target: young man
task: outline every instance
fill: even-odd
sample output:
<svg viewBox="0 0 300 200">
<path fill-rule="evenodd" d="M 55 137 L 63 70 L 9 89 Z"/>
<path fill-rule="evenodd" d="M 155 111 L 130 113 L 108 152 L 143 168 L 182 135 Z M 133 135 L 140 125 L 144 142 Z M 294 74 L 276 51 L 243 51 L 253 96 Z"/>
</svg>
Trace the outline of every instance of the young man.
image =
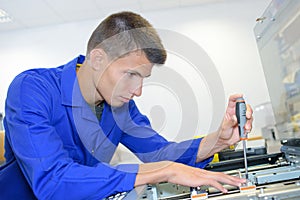
<svg viewBox="0 0 300 200">
<path fill-rule="evenodd" d="M 1 196 L 8 199 L 100 199 L 111 195 L 115 193 L 130 190 L 139 185 L 165 181 L 188 186 L 211 185 L 222 191 L 227 192 L 221 183 L 231 184 L 237 186 L 245 181 L 241 179 L 220 173 L 211 172 L 201 169 L 210 161 L 213 154 L 239 141 L 235 108 L 236 98 L 243 96 L 238 94 L 230 97 L 228 107 L 223 121 L 219 129 L 202 139 L 189 140 L 178 143 L 167 141 L 151 128 L 149 120 L 139 112 L 132 98 L 141 95 L 143 79 L 151 75 L 152 67 L 156 64 L 164 64 L 166 57 L 166 52 L 159 37 L 153 27 L 142 16 L 129 12 L 122 12 L 111 15 L 102 22 L 93 33 L 88 43 L 86 58 L 81 56 L 62 66 L 50 69 L 35 69 L 26 71 L 17 76 L 11 84 L 7 95 L 4 125 L 6 133 L 5 154 L 7 164 L 2 167 L 0 177 L 1 187 Z M 110 166 L 109 163 L 119 142 L 123 144 L 146 164 L 134 164 Z M 252 110 L 248 106 L 246 131 L 251 130 L 252 116 Z"/>
</svg>

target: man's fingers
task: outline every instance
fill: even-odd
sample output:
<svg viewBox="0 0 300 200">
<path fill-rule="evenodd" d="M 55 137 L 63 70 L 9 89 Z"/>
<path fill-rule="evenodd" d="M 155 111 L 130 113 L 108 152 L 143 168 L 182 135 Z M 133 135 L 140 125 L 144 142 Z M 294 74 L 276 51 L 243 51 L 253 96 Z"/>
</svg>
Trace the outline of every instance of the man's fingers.
<svg viewBox="0 0 300 200">
<path fill-rule="evenodd" d="M 233 94 L 235 95 L 231 95 L 229 98 L 228 104 L 228 108 L 235 108 L 236 99 L 244 96 L 242 95 L 244 94 Z"/>
<path fill-rule="evenodd" d="M 203 184 L 206 185 L 210 185 L 225 193 L 228 191 L 222 186 L 221 182 L 222 183 L 239 187 L 241 184 L 246 182 L 246 180 L 245 179 L 241 179 L 237 177 L 231 176 L 221 172 L 212 172 L 204 170 L 200 170 L 199 172 L 198 170 L 198 175 L 201 176 L 203 181 L 208 181 L 208 183 Z"/>
<path fill-rule="evenodd" d="M 246 117 L 247 119 L 251 119 L 253 114 L 253 111 L 250 105 L 248 104 L 246 104 Z"/>
<path fill-rule="evenodd" d="M 234 115 L 230 115 L 228 112 L 227 114 L 226 112 L 225 117 L 223 124 L 223 128 L 225 129 L 230 128 L 237 124 L 237 117 Z"/>
<path fill-rule="evenodd" d="M 243 94 L 234 94 L 229 97 L 229 101 L 236 101 L 237 98 L 243 97 Z"/>
<path fill-rule="evenodd" d="M 219 190 L 223 193 L 227 193 L 228 192 L 226 188 L 224 188 L 222 184 L 221 184 L 217 181 L 213 179 L 211 179 L 207 178 L 209 179 L 204 179 L 202 180 L 203 182 L 202 186 L 203 185 L 208 185 L 213 187 Z"/>
<path fill-rule="evenodd" d="M 245 179 L 241 179 L 237 177 L 226 175 L 226 177 L 223 176 L 222 175 L 220 180 L 219 178 L 220 182 L 221 182 L 225 184 L 227 184 L 239 187 L 240 185 L 241 187 L 241 184 L 246 182 L 246 180 Z"/>
<path fill-rule="evenodd" d="M 213 174 L 207 175 L 211 178 L 216 180 L 217 181 L 222 183 L 231 185 L 239 187 L 242 183 L 246 182 L 246 180 L 244 179 L 240 179 L 240 178 L 228 175 L 221 172 L 210 172 Z"/>
<path fill-rule="evenodd" d="M 245 105 L 247 106 L 246 117 L 247 121 L 245 125 L 245 131 L 248 133 L 250 133 L 252 128 L 253 117 L 252 114 L 253 116 L 253 111 L 250 105 L 249 104 Z"/>
</svg>

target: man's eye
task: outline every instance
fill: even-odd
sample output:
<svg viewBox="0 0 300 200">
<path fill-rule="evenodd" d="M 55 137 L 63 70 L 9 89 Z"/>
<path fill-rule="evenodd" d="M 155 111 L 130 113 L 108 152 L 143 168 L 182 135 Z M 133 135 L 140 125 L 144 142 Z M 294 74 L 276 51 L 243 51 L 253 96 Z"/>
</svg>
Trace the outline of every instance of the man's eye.
<svg viewBox="0 0 300 200">
<path fill-rule="evenodd" d="M 127 72 L 127 75 L 130 77 L 134 76 L 136 74 L 133 72 Z"/>
</svg>

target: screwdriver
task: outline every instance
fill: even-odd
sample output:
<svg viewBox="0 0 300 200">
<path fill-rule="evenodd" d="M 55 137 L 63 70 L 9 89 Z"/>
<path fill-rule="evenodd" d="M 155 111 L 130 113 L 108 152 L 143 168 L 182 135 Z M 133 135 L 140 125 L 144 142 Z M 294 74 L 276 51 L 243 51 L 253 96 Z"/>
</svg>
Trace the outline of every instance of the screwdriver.
<svg viewBox="0 0 300 200">
<path fill-rule="evenodd" d="M 247 162 L 246 145 L 247 135 L 245 132 L 244 125 L 245 127 L 246 121 L 246 107 L 245 100 L 241 97 L 236 99 L 236 113 L 238 124 L 239 132 L 240 136 L 240 140 L 242 140 L 243 144 L 244 161 L 245 167 L 245 178 L 248 179 L 248 166 Z"/>
</svg>

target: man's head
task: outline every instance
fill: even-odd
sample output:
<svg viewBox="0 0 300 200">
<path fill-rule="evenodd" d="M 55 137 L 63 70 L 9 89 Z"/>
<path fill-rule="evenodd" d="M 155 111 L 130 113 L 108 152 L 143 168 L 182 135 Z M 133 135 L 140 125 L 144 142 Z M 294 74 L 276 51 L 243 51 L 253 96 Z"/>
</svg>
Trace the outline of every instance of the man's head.
<svg viewBox="0 0 300 200">
<path fill-rule="evenodd" d="M 135 96 L 140 96 L 142 92 L 143 79 L 151 75 L 152 68 L 154 64 L 164 64 L 166 59 L 166 52 L 156 31 L 148 21 L 139 15 L 131 12 L 122 12 L 111 15 L 103 20 L 93 33 L 88 43 L 86 60 L 92 71 L 89 76 L 85 76 L 89 84 L 83 83 L 89 87 L 93 86 L 94 96 L 87 92 L 86 99 L 89 103 L 97 103 L 104 100 L 111 105 L 118 107 L 127 102 Z"/>
<path fill-rule="evenodd" d="M 128 53 L 138 50 L 142 50 L 145 54 L 147 58 L 151 63 L 156 64 L 164 64 L 166 59 L 166 52 L 156 31 L 148 21 L 139 15 L 135 13 L 129 12 L 120 12 L 109 16 L 101 22 L 99 26 L 95 29 L 89 40 L 87 48 L 87 57 L 89 57 L 90 52 L 95 48 L 100 48 L 104 50 L 111 60 L 113 60 L 125 55 Z"/>
</svg>

